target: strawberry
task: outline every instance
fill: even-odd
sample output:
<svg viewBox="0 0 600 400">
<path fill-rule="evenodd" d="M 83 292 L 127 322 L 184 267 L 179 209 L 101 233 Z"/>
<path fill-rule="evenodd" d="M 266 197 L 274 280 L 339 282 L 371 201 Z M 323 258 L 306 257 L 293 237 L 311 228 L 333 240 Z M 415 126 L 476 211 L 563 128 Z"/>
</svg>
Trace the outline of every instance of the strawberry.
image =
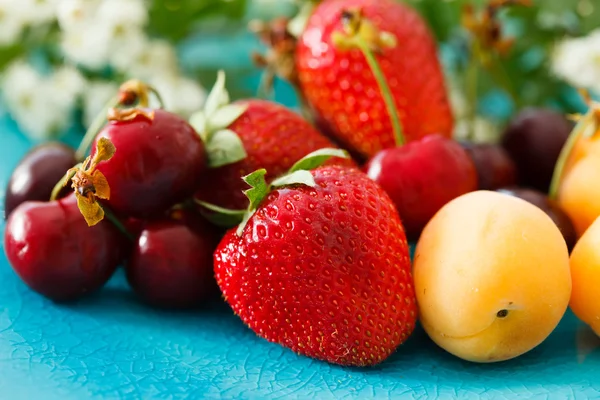
<svg viewBox="0 0 600 400">
<path fill-rule="evenodd" d="M 380 150 L 401 144 L 402 129 L 407 142 L 435 133 L 451 138 L 453 120 L 434 38 L 418 13 L 407 5 L 393 0 L 324 0 L 312 13 L 296 45 L 296 67 L 301 91 L 318 116 L 345 145 L 367 157 L 372 157 Z"/>
<path fill-rule="evenodd" d="M 307 172 L 325 159 L 314 162 L 315 154 L 325 154 L 321 151 L 308 156 L 293 167 L 289 174 L 275 180 L 269 187 L 264 180 L 265 170 L 259 170 L 243 179 L 253 187 L 246 192 L 251 204 L 244 223 L 226 233 L 214 254 L 215 276 L 225 298 L 235 312 L 256 334 L 269 341 L 278 343 L 300 354 L 340 365 L 364 366 L 377 364 L 387 358 L 413 331 L 416 321 L 416 306 L 408 247 L 403 227 L 391 200 L 379 186 L 357 169 L 340 166 L 322 166 Z"/>
<path fill-rule="evenodd" d="M 216 106 L 211 104 L 212 100 L 208 100 L 204 111 L 193 116 L 190 122 L 205 139 L 209 154 L 218 154 L 221 148 L 226 153 L 230 147 L 244 152 L 234 157 L 238 162 L 230 163 L 232 156 L 225 154 L 227 161 L 220 163 L 218 159 L 210 165 L 214 168 L 201 179 L 199 187 L 195 195 L 196 199 L 226 208 L 235 209 L 246 209 L 249 202 L 242 192 L 249 187 L 240 178 L 260 168 L 266 168 L 269 172 L 266 179 L 270 180 L 284 173 L 296 162 L 311 152 L 323 148 L 332 147 L 332 143 L 322 135 L 298 114 L 277 103 L 255 99 L 241 100 L 228 105 L 228 95 L 225 89 L 225 75 L 219 72 L 218 80 L 211 94 L 212 98 L 221 99 Z M 352 160 L 338 159 L 331 162 L 354 166 Z M 206 137 L 211 135 L 211 130 L 218 134 L 211 139 Z M 232 141 L 238 141 L 234 146 L 229 146 Z M 219 134 L 225 139 L 220 141 Z"/>
</svg>

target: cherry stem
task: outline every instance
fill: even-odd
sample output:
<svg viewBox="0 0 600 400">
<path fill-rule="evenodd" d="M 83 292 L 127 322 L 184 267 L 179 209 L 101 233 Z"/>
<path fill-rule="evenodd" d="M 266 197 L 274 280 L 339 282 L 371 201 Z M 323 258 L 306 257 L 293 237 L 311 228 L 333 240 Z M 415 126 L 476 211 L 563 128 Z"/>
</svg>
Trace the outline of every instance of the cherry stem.
<svg viewBox="0 0 600 400">
<path fill-rule="evenodd" d="M 557 200 L 558 194 L 563 176 L 564 169 L 571 154 L 577 142 L 584 132 L 586 125 L 586 118 L 581 118 L 571 133 L 562 149 L 556 164 L 553 175 L 549 192 L 549 198 L 553 200 Z"/>
<path fill-rule="evenodd" d="M 108 101 L 105 105 L 100 113 L 98 113 L 86 132 L 75 154 L 76 160 L 79 161 L 83 161 L 84 160 L 91 145 L 99 132 L 104 126 L 107 120 L 106 116 L 109 109 L 115 107 L 119 105 L 119 99 L 117 95 Z"/>
<path fill-rule="evenodd" d="M 112 211 L 105 206 L 101 206 L 107 219 L 122 233 L 126 236 L 129 240 L 134 241 L 135 239 L 134 235 L 130 233 L 127 229 L 115 215 Z"/>
<path fill-rule="evenodd" d="M 387 110 L 391 120 L 396 143 L 397 146 L 401 146 L 405 144 L 405 138 L 403 133 L 403 129 L 397 110 L 396 104 L 389 86 L 378 61 L 366 42 L 360 35 L 355 35 L 355 42 L 365 57 L 372 71 L 381 91 Z"/>
</svg>

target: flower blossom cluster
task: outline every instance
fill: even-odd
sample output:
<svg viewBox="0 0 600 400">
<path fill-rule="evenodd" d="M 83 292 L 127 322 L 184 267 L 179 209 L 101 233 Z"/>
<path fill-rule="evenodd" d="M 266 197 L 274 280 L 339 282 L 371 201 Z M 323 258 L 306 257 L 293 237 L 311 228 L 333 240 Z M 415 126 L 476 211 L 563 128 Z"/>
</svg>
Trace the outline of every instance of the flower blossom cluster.
<svg viewBox="0 0 600 400">
<path fill-rule="evenodd" d="M 600 29 L 596 29 L 586 36 L 566 39 L 561 42 L 557 45 L 553 55 L 552 64 L 552 69 L 557 76 L 575 87 L 590 90 L 600 94 Z"/>
<path fill-rule="evenodd" d="M 202 107 L 205 97 L 205 91 L 198 83 L 184 76 L 179 67 L 176 52 L 172 45 L 164 40 L 149 38 L 145 31 L 149 16 L 146 2 L 142 0 L 0 0 L 0 46 L 9 46 L 19 41 L 27 28 L 51 27 L 55 23 L 58 27 L 58 47 L 65 62 L 49 71 L 40 71 L 24 59 L 17 59 L 4 70 L 2 77 L 2 93 L 8 110 L 25 134 L 36 140 L 48 139 L 65 128 L 72 119 L 75 107 L 82 106 L 84 122 L 87 126 L 117 90 L 120 82 L 101 77 L 103 71 L 110 70 L 112 75 L 124 80 L 131 78 L 140 79 L 154 86 L 161 95 L 167 110 L 186 116 Z"/>
</svg>

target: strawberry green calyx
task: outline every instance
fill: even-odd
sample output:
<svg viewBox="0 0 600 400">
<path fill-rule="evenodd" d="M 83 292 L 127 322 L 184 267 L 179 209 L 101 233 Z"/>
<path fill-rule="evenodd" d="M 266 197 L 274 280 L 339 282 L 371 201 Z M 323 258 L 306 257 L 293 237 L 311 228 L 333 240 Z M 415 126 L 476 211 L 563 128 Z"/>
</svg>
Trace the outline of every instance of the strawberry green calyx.
<svg viewBox="0 0 600 400">
<path fill-rule="evenodd" d="M 363 16 L 361 9 L 349 9 L 342 12 L 343 32 L 337 31 L 333 32 L 331 39 L 335 47 L 341 51 L 347 51 L 355 49 L 359 49 L 363 54 L 378 84 L 391 121 L 397 146 L 402 146 L 405 142 L 402 124 L 398 113 L 396 104 L 387 80 L 375 55 L 376 54 L 381 54 L 385 49 L 397 47 L 397 38 L 392 34 L 388 32 L 382 32 L 369 20 Z"/>
<path fill-rule="evenodd" d="M 194 200 L 197 204 L 210 211 L 210 213 L 202 213 L 205 217 L 218 226 L 230 228 L 238 224 L 237 231 L 238 236 L 241 236 L 248 221 L 260 206 L 264 200 L 274 189 L 296 185 L 303 185 L 315 187 L 316 183 L 310 170 L 320 167 L 332 157 L 346 158 L 350 158 L 349 154 L 343 150 L 331 148 L 326 148 L 315 151 L 309 154 L 300 160 L 285 174 L 275 179 L 269 184 L 266 179 L 267 172 L 264 168 L 255 171 L 247 175 L 242 178 L 251 188 L 243 192 L 249 200 L 249 207 L 245 210 L 232 210 L 219 207 L 199 200 Z"/>
<path fill-rule="evenodd" d="M 551 183 L 549 193 L 549 197 L 554 200 L 557 199 L 564 173 L 564 169 L 578 141 L 582 138 L 590 138 L 600 134 L 600 103 L 593 102 L 587 93 L 582 93 L 584 99 L 588 104 L 589 108 L 586 114 L 582 115 L 575 115 L 574 118 L 577 122 L 562 150 L 557 161 Z"/>
<path fill-rule="evenodd" d="M 218 73 L 216 82 L 207 99 L 203 110 L 199 111 L 192 115 L 189 122 L 193 126 L 200 136 L 205 144 L 208 157 L 208 163 L 211 168 L 215 168 L 234 163 L 246 158 L 247 154 L 241 140 L 237 134 L 228 128 L 233 123 L 246 112 L 247 106 L 242 105 L 230 104 L 229 94 L 225 87 L 225 73 L 221 69 Z"/>
</svg>

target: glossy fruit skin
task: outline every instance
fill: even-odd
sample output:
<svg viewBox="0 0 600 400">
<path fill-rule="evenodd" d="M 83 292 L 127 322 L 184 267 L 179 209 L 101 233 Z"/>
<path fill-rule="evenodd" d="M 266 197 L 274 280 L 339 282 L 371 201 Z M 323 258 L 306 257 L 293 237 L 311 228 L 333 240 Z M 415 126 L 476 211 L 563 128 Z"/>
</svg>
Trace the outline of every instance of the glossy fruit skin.
<svg viewBox="0 0 600 400">
<path fill-rule="evenodd" d="M 599 337 L 600 335 L 600 292 L 598 288 L 600 284 L 600 217 L 585 232 L 576 245 L 570 257 L 571 276 L 573 285 L 570 302 L 570 307 L 577 317 L 590 326 Z"/>
<path fill-rule="evenodd" d="M 462 196 L 447 204 L 427 225 L 416 247 L 413 267 L 421 324 L 433 341 L 448 352 L 468 361 L 489 363 L 511 359 L 529 351 L 544 341 L 556 327 L 567 309 L 571 291 L 568 251 L 561 234 L 551 219 L 538 208 L 521 199 L 491 191 L 477 191 Z"/>
<path fill-rule="evenodd" d="M 515 163 L 504 149 L 500 146 L 488 143 L 477 143 L 463 142 L 461 144 L 465 149 L 473 161 L 477 170 L 478 182 L 478 190 L 494 190 L 504 187 L 516 185 L 517 181 L 517 172 Z"/>
<path fill-rule="evenodd" d="M 218 292 L 214 276 L 212 260 L 213 252 L 218 242 L 218 238 L 213 229 L 197 216 L 185 215 L 182 219 L 166 218 L 148 222 L 139 236 L 131 256 L 126 265 L 127 278 L 130 285 L 141 299 L 155 307 L 171 309 L 187 309 L 199 307 Z"/>
<path fill-rule="evenodd" d="M 562 209 L 558 203 L 549 198 L 546 194 L 532 189 L 515 187 L 511 187 L 507 188 L 498 189 L 498 192 L 523 199 L 536 206 L 546 213 L 554 222 L 562 233 L 569 250 L 572 250 L 577 240 L 577 234 L 570 218 Z"/>
<path fill-rule="evenodd" d="M 104 174 L 110 186 L 111 194 L 108 203 L 111 209 L 118 214 L 139 218 L 146 218 L 158 216 L 173 205 L 190 196 L 194 193 L 202 176 L 207 169 L 205 149 L 202 141 L 194 129 L 183 118 L 157 108 L 152 122 L 140 114 L 130 121 L 112 121 L 96 136 L 96 141 L 103 137 L 110 139 L 116 148 L 116 153 L 110 160 L 100 163 L 97 169 Z"/>
<path fill-rule="evenodd" d="M 553 110 L 541 108 L 527 108 L 520 112 L 511 122 L 505 131 L 502 140 L 502 145 L 517 165 L 519 185 L 533 188 L 544 192 L 548 191 L 556 163 L 560 153 L 574 125 L 561 114 Z"/>
<path fill-rule="evenodd" d="M 336 146 L 299 115 L 291 110 L 281 105 L 268 101 L 251 99 L 239 101 L 233 104 L 246 105 L 247 109 L 245 113 L 227 128 L 237 133 L 242 141 L 247 154 L 245 159 L 233 164 L 213 169 L 201 179 L 199 188 L 195 194 L 195 198 L 223 207 L 233 209 L 245 209 L 248 205 L 248 199 L 242 192 L 250 188 L 240 178 L 264 167 L 268 172 L 267 181 L 287 172 L 295 163 L 308 154 L 319 149 Z M 352 160 L 333 158 L 327 164 L 354 165 Z"/>
<path fill-rule="evenodd" d="M 368 176 L 380 185 L 388 194 L 394 203 L 399 213 L 409 239 L 416 239 L 429 220 L 447 203 L 457 197 L 466 193 L 477 190 L 477 176 L 474 164 L 463 148 L 456 142 L 439 135 L 430 135 L 420 140 L 412 142 L 400 147 L 383 150 L 367 163 L 364 169 Z"/>
<path fill-rule="evenodd" d="M 10 216 L 7 222 L 4 238 L 5 249 L 8 260 L 15 271 L 30 288 L 48 298 L 57 302 L 63 302 L 77 300 L 101 288 L 110 278 L 122 260 L 123 244 L 126 240 L 114 226 L 106 220 L 93 227 L 88 227 L 77 207 L 75 196 L 71 194 L 63 199 L 50 202 L 26 202 L 21 204 Z"/>
<path fill-rule="evenodd" d="M 343 10 L 359 7 L 365 16 L 381 30 L 394 34 L 397 39 L 397 47 L 385 49 L 377 58 L 392 92 L 404 130 L 406 141 L 413 141 L 435 132 L 451 138 L 454 121 L 447 96 L 441 67 L 437 55 L 436 43 L 426 24 L 416 11 L 403 3 L 391 0 L 326 0 L 320 3 L 310 18 L 306 29 L 298 42 L 296 54 L 296 64 L 302 92 L 317 114 L 346 146 L 371 158 L 379 151 L 396 145 L 391 122 L 378 85 L 362 53 L 358 49 L 343 53 L 333 46 L 331 36 L 334 31 L 343 31 L 341 16 Z"/>
<path fill-rule="evenodd" d="M 416 318 L 416 307 L 410 265 L 409 251 L 402 225 L 391 201 L 382 189 L 357 169 L 330 165 L 311 171 L 318 186 L 314 188 L 302 185 L 275 190 L 265 199 L 239 238 L 234 230 L 229 231 L 218 246 L 214 256 L 216 278 L 222 292 L 236 314 L 258 335 L 272 342 L 276 342 L 300 354 L 337 364 L 361 366 L 377 364 L 390 355 L 413 331 Z"/>
<path fill-rule="evenodd" d="M 75 151 L 71 148 L 61 143 L 53 142 L 49 142 L 35 147 L 25 155 L 14 170 L 7 186 L 4 211 L 6 219 L 17 206 L 26 201 L 48 201 L 54 187 L 70 168 L 74 166 L 77 162 L 75 158 Z M 64 194 L 69 193 L 66 190 Z"/>
</svg>

